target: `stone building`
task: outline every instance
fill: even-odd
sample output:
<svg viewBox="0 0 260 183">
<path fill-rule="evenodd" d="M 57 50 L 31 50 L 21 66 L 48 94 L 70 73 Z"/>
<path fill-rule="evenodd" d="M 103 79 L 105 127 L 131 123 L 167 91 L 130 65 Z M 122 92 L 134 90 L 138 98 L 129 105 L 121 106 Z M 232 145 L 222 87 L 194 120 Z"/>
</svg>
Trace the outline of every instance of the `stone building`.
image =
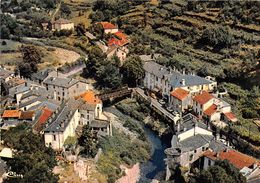
<svg viewBox="0 0 260 183">
<path fill-rule="evenodd" d="M 79 95 L 85 91 L 88 90 L 88 86 L 89 87 L 87 83 L 74 79 L 70 78 L 51 77 L 43 81 L 43 86 L 45 86 L 48 92 L 50 92 L 56 100 L 60 101 L 65 100 L 70 98 L 75 97 Z"/>
<path fill-rule="evenodd" d="M 56 31 L 65 30 L 73 30 L 74 28 L 74 23 L 72 21 L 60 18 L 61 19 L 55 20 L 57 21 L 52 22 L 52 30 L 58 30 Z"/>
</svg>

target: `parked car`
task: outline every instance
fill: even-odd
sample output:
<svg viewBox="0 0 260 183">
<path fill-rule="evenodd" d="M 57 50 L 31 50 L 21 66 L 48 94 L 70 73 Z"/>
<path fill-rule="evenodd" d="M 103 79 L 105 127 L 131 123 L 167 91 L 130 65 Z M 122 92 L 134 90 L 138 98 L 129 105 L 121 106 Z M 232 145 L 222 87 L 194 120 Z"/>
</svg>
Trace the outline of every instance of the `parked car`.
<svg viewBox="0 0 260 183">
<path fill-rule="evenodd" d="M 165 101 L 162 99 L 160 99 L 159 102 L 160 104 L 165 105 Z"/>
<path fill-rule="evenodd" d="M 171 112 L 175 111 L 170 107 L 165 108 L 167 109 L 167 111 Z"/>
</svg>

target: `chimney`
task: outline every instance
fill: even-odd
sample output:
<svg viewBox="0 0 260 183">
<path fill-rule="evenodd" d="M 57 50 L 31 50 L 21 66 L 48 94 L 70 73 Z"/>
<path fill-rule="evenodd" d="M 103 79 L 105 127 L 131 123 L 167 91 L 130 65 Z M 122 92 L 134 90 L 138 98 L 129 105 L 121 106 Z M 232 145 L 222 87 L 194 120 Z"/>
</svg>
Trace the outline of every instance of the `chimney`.
<svg viewBox="0 0 260 183">
<path fill-rule="evenodd" d="M 185 79 L 182 79 L 181 83 L 183 87 L 184 85 L 185 87 Z"/>
<path fill-rule="evenodd" d="M 219 156 L 219 152 L 217 152 L 216 155 L 217 159 Z"/>
<path fill-rule="evenodd" d="M 180 132 L 180 122 L 178 122 L 177 127 L 177 132 Z"/>
</svg>

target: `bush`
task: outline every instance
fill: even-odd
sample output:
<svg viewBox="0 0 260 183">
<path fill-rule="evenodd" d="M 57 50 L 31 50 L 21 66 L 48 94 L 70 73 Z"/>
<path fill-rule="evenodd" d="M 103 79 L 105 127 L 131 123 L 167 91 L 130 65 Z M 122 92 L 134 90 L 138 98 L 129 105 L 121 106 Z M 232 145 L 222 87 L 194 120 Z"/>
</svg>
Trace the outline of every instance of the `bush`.
<svg viewBox="0 0 260 183">
<path fill-rule="evenodd" d="M 59 31 L 55 30 L 53 34 L 53 35 L 58 37 L 65 36 L 70 36 L 71 35 L 73 31 L 71 30 L 70 30 L 63 29 Z"/>
</svg>

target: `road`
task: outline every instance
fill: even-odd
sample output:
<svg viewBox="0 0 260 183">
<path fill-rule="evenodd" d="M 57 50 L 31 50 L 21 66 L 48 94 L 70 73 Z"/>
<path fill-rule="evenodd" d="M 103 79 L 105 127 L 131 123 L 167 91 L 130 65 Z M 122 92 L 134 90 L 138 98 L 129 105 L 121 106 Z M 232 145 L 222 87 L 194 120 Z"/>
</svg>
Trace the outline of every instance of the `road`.
<svg viewBox="0 0 260 183">
<path fill-rule="evenodd" d="M 145 99 L 147 100 L 151 100 L 151 105 L 160 111 L 170 119 L 173 121 L 174 121 L 174 117 L 175 118 L 173 114 L 172 114 L 162 107 L 162 106 L 157 100 L 152 98 L 148 96 L 143 92 L 145 91 L 140 88 L 135 88 L 134 90 Z"/>
</svg>

